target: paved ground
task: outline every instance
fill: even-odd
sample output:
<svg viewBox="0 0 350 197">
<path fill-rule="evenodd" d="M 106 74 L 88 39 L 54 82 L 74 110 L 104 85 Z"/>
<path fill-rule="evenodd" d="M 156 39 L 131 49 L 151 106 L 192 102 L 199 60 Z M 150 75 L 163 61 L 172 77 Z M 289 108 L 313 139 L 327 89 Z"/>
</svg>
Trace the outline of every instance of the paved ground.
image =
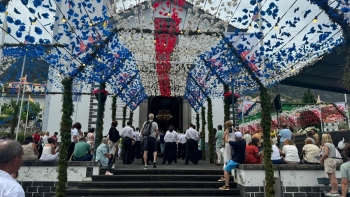
<svg viewBox="0 0 350 197">
<path fill-rule="evenodd" d="M 170 165 L 166 163 L 167 164 L 162 165 L 163 158 L 159 157 L 158 159 L 157 157 L 157 169 L 172 169 L 191 170 L 195 169 L 208 170 L 222 170 L 223 167 L 212 164 L 209 163 L 209 160 L 203 161 L 205 160 L 200 160 L 198 164 L 197 165 L 193 165 L 190 161 L 188 165 L 184 165 L 185 161 L 181 159 L 176 162 L 178 163 L 173 163 Z M 126 170 L 143 169 L 144 165 L 142 163 L 141 159 L 135 159 L 134 163 L 130 165 L 123 165 L 121 160 L 118 159 L 116 162 L 116 169 L 121 170 L 125 169 Z M 148 169 L 153 169 L 153 163 L 152 165 L 150 161 L 149 164 Z"/>
</svg>

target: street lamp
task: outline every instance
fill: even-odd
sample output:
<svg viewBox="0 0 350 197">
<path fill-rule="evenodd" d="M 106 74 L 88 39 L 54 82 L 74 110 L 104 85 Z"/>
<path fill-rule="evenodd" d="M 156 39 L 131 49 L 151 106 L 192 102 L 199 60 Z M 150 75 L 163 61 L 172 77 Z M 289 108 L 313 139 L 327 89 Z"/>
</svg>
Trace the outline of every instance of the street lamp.
<svg viewBox="0 0 350 197">
<path fill-rule="evenodd" d="M 236 127 L 235 120 L 235 107 L 234 103 L 235 105 L 234 100 L 234 81 L 233 79 L 234 75 L 231 71 L 229 75 L 230 76 L 231 82 L 231 90 L 232 96 L 231 94 L 232 102 L 232 119 L 234 129 Z"/>
</svg>

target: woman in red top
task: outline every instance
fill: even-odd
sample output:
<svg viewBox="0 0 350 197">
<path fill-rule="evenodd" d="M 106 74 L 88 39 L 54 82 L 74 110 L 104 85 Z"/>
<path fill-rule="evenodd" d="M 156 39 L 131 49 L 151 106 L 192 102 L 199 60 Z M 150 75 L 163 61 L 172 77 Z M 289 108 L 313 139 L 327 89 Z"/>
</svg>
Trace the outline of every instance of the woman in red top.
<svg viewBox="0 0 350 197">
<path fill-rule="evenodd" d="M 248 164 L 261 164 L 262 159 L 261 154 L 258 147 L 259 139 L 257 138 L 252 138 L 252 140 L 246 147 L 246 154 L 245 163 Z"/>
</svg>

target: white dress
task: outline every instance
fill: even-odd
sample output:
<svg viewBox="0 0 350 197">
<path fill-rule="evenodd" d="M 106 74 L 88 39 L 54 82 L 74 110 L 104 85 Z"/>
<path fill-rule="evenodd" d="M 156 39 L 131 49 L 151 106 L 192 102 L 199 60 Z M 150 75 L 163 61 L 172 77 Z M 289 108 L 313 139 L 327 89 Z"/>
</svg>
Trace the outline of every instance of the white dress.
<svg viewBox="0 0 350 197">
<path fill-rule="evenodd" d="M 226 163 L 231 159 L 232 155 L 231 151 L 232 149 L 230 145 L 230 144 L 225 142 L 225 147 L 223 149 L 224 166 L 224 168 L 226 167 Z M 232 131 L 232 133 L 228 133 L 229 142 L 230 141 L 235 141 L 235 135 Z"/>
</svg>

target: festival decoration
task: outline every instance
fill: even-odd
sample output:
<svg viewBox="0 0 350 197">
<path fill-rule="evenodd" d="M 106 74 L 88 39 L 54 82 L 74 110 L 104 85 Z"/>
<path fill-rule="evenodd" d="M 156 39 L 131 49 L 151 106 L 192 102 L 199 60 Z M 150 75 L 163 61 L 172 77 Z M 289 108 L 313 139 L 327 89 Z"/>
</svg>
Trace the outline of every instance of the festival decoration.
<svg viewBox="0 0 350 197">
<path fill-rule="evenodd" d="M 224 102 L 230 105 L 232 104 L 232 92 L 225 92 L 224 95 Z M 235 93 L 234 94 L 234 104 L 236 103 L 238 98 L 240 97 L 239 94 Z"/>
<path fill-rule="evenodd" d="M 201 106 L 201 122 L 202 120 L 201 129 L 200 135 L 201 141 L 201 145 L 200 143 L 202 155 L 202 160 L 206 160 L 205 141 L 205 128 L 206 128 L 205 126 L 207 122 L 206 123 L 205 114 L 205 109 L 207 109 L 203 106 L 202 108 Z M 199 131 L 199 127 L 197 130 Z"/>
<path fill-rule="evenodd" d="M 209 162 L 213 164 L 214 164 L 214 151 L 215 145 L 214 141 L 215 137 L 215 134 L 213 134 L 213 121 L 212 106 L 212 102 L 210 98 L 207 98 L 208 109 L 207 114 L 207 119 L 208 123 L 207 128 L 209 133 L 208 137 L 209 136 L 208 142 L 209 148 Z"/>
<path fill-rule="evenodd" d="M 104 103 L 105 103 L 107 98 L 108 92 L 107 90 L 103 89 L 101 91 L 98 89 L 96 89 L 92 91 L 92 94 L 95 95 L 97 101 L 99 101 L 100 96 L 101 97 L 101 101 Z"/>
</svg>

